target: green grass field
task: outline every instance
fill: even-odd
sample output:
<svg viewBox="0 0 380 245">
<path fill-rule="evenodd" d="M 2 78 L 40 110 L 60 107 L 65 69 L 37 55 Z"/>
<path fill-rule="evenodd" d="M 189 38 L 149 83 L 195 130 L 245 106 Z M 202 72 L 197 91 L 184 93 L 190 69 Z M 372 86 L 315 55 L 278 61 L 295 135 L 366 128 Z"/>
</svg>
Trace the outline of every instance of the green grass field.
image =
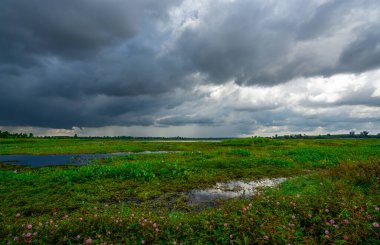
<svg viewBox="0 0 380 245">
<path fill-rule="evenodd" d="M 176 153 L 120 156 L 95 160 L 87 166 L 62 166 L 38 168 L 28 168 L 0 163 L 0 244 L 82 244 L 256 244 L 380 244 L 380 139 L 336 139 L 312 140 L 248 138 L 227 140 L 220 142 L 150 142 L 108 139 L 0 139 L 0 154 L 40 154 L 95 153 L 156 151 L 176 151 Z M 220 182 L 231 180 L 243 180 L 247 181 L 287 176 L 287 181 L 274 188 L 265 189 L 253 197 L 218 200 L 211 203 L 190 205 L 187 198 L 190 190 L 209 188 Z"/>
</svg>

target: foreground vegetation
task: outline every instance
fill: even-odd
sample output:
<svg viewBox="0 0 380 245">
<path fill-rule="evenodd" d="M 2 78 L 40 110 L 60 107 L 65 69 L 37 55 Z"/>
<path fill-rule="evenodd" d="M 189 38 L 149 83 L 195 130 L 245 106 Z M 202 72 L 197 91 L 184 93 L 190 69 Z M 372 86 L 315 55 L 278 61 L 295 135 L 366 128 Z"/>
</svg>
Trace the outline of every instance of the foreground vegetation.
<svg viewBox="0 0 380 245">
<path fill-rule="evenodd" d="M 25 168 L 2 164 L 0 170 L 0 243 L 65 244 L 85 243 L 90 244 L 165 244 L 169 243 L 180 244 L 250 244 L 254 243 L 305 244 L 378 244 L 380 240 L 380 139 L 366 139 L 294 140 L 288 139 L 234 139 L 218 142 L 151 142 L 105 139 L 0 139 L 0 154 L 41 154 L 92 153 L 156 151 L 173 151 L 177 153 L 142 155 L 117 156 L 107 159 L 99 159 L 86 166 L 66 166 L 35 168 Z M 231 180 L 252 180 L 274 177 L 289 177 L 278 188 L 264 189 L 257 196 L 215 201 L 211 203 L 188 204 L 188 193 L 192 190 L 212 187 L 216 183 Z"/>
</svg>

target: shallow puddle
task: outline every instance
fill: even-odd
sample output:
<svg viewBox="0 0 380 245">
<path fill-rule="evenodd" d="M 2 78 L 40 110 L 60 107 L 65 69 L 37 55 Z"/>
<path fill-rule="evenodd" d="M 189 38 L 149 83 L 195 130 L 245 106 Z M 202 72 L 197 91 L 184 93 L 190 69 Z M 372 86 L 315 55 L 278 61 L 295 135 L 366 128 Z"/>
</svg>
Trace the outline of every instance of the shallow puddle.
<svg viewBox="0 0 380 245">
<path fill-rule="evenodd" d="M 240 197 L 247 197 L 255 195 L 261 188 L 268 187 L 273 187 L 288 179 L 286 178 L 275 178 L 271 179 L 263 179 L 255 181 L 246 182 L 242 181 L 231 181 L 224 183 L 217 183 L 214 188 L 207 189 L 201 190 L 194 190 L 190 191 L 189 196 L 189 203 L 192 204 L 205 203 L 210 202 L 216 199 L 226 199 Z"/>
<path fill-rule="evenodd" d="M 143 152 L 122 152 L 102 154 L 68 154 L 46 155 L 35 155 L 27 154 L 5 155 L 0 155 L 0 163 L 21 165 L 27 166 L 38 167 L 57 165 L 85 165 L 89 163 L 93 159 L 97 159 L 108 158 L 116 156 L 140 155 L 147 154 L 158 154 L 175 153 L 179 152 L 161 151 L 145 151 Z"/>
</svg>

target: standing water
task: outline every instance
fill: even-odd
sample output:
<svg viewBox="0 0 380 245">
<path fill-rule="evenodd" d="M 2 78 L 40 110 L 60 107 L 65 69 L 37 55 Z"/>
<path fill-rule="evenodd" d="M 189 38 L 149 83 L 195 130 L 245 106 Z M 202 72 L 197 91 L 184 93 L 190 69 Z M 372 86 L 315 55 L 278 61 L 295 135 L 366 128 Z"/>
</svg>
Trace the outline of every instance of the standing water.
<svg viewBox="0 0 380 245">
<path fill-rule="evenodd" d="M 138 155 L 145 154 L 156 154 L 175 153 L 177 152 L 161 151 L 145 151 L 136 153 L 132 152 L 124 152 L 101 154 L 69 154 L 47 155 L 35 155 L 27 154 L 5 155 L 0 155 L 0 163 L 21 165 L 26 166 L 39 167 L 57 165 L 84 165 L 88 164 L 91 160 L 96 159 L 108 158 L 116 156 Z"/>
<path fill-rule="evenodd" d="M 286 178 L 276 178 L 272 179 L 263 179 L 255 181 L 246 182 L 240 181 L 231 181 L 224 183 L 217 183 L 215 187 L 213 188 L 201 190 L 192 190 L 189 194 L 189 203 L 193 204 L 210 202 L 216 199 L 226 199 L 238 197 L 247 197 L 252 196 L 256 194 L 260 188 L 268 187 L 272 187 L 277 185 L 286 180 Z"/>
</svg>

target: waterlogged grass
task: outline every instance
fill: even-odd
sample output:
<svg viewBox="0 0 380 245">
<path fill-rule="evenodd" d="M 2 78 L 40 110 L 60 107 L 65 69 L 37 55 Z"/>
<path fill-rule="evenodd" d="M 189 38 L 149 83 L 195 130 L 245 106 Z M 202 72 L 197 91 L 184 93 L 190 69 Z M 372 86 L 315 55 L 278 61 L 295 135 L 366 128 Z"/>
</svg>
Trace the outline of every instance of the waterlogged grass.
<svg viewBox="0 0 380 245">
<path fill-rule="evenodd" d="M 80 243 L 95 244 L 165 244 L 169 243 L 198 244 L 349 244 L 379 244 L 380 204 L 380 140 L 295 140 L 250 138 L 246 139 L 233 139 L 221 142 L 144 142 L 120 140 L 38 139 L 0 140 L 0 154 L 20 154 L 99 153 L 137 151 L 182 151 L 178 153 L 120 156 L 95 160 L 87 166 L 64 166 L 37 168 L 24 168 L 0 163 L 0 244 L 76 244 Z M 188 194 L 191 190 L 213 187 L 216 183 L 231 180 L 251 180 L 288 176 L 288 180 L 276 188 L 265 189 L 254 197 L 219 200 L 212 203 L 189 205 Z"/>
<path fill-rule="evenodd" d="M 121 139 L 41 139 L 36 138 L 32 139 L 0 139 L 0 147 L 1 151 L 0 154 L 70 154 L 93 153 L 133 152 L 152 151 L 185 151 L 190 150 L 193 146 L 200 147 L 203 145 L 210 145 L 210 143 L 204 142 L 196 142 L 189 144 L 184 144 L 173 142 L 136 141 Z"/>
</svg>

